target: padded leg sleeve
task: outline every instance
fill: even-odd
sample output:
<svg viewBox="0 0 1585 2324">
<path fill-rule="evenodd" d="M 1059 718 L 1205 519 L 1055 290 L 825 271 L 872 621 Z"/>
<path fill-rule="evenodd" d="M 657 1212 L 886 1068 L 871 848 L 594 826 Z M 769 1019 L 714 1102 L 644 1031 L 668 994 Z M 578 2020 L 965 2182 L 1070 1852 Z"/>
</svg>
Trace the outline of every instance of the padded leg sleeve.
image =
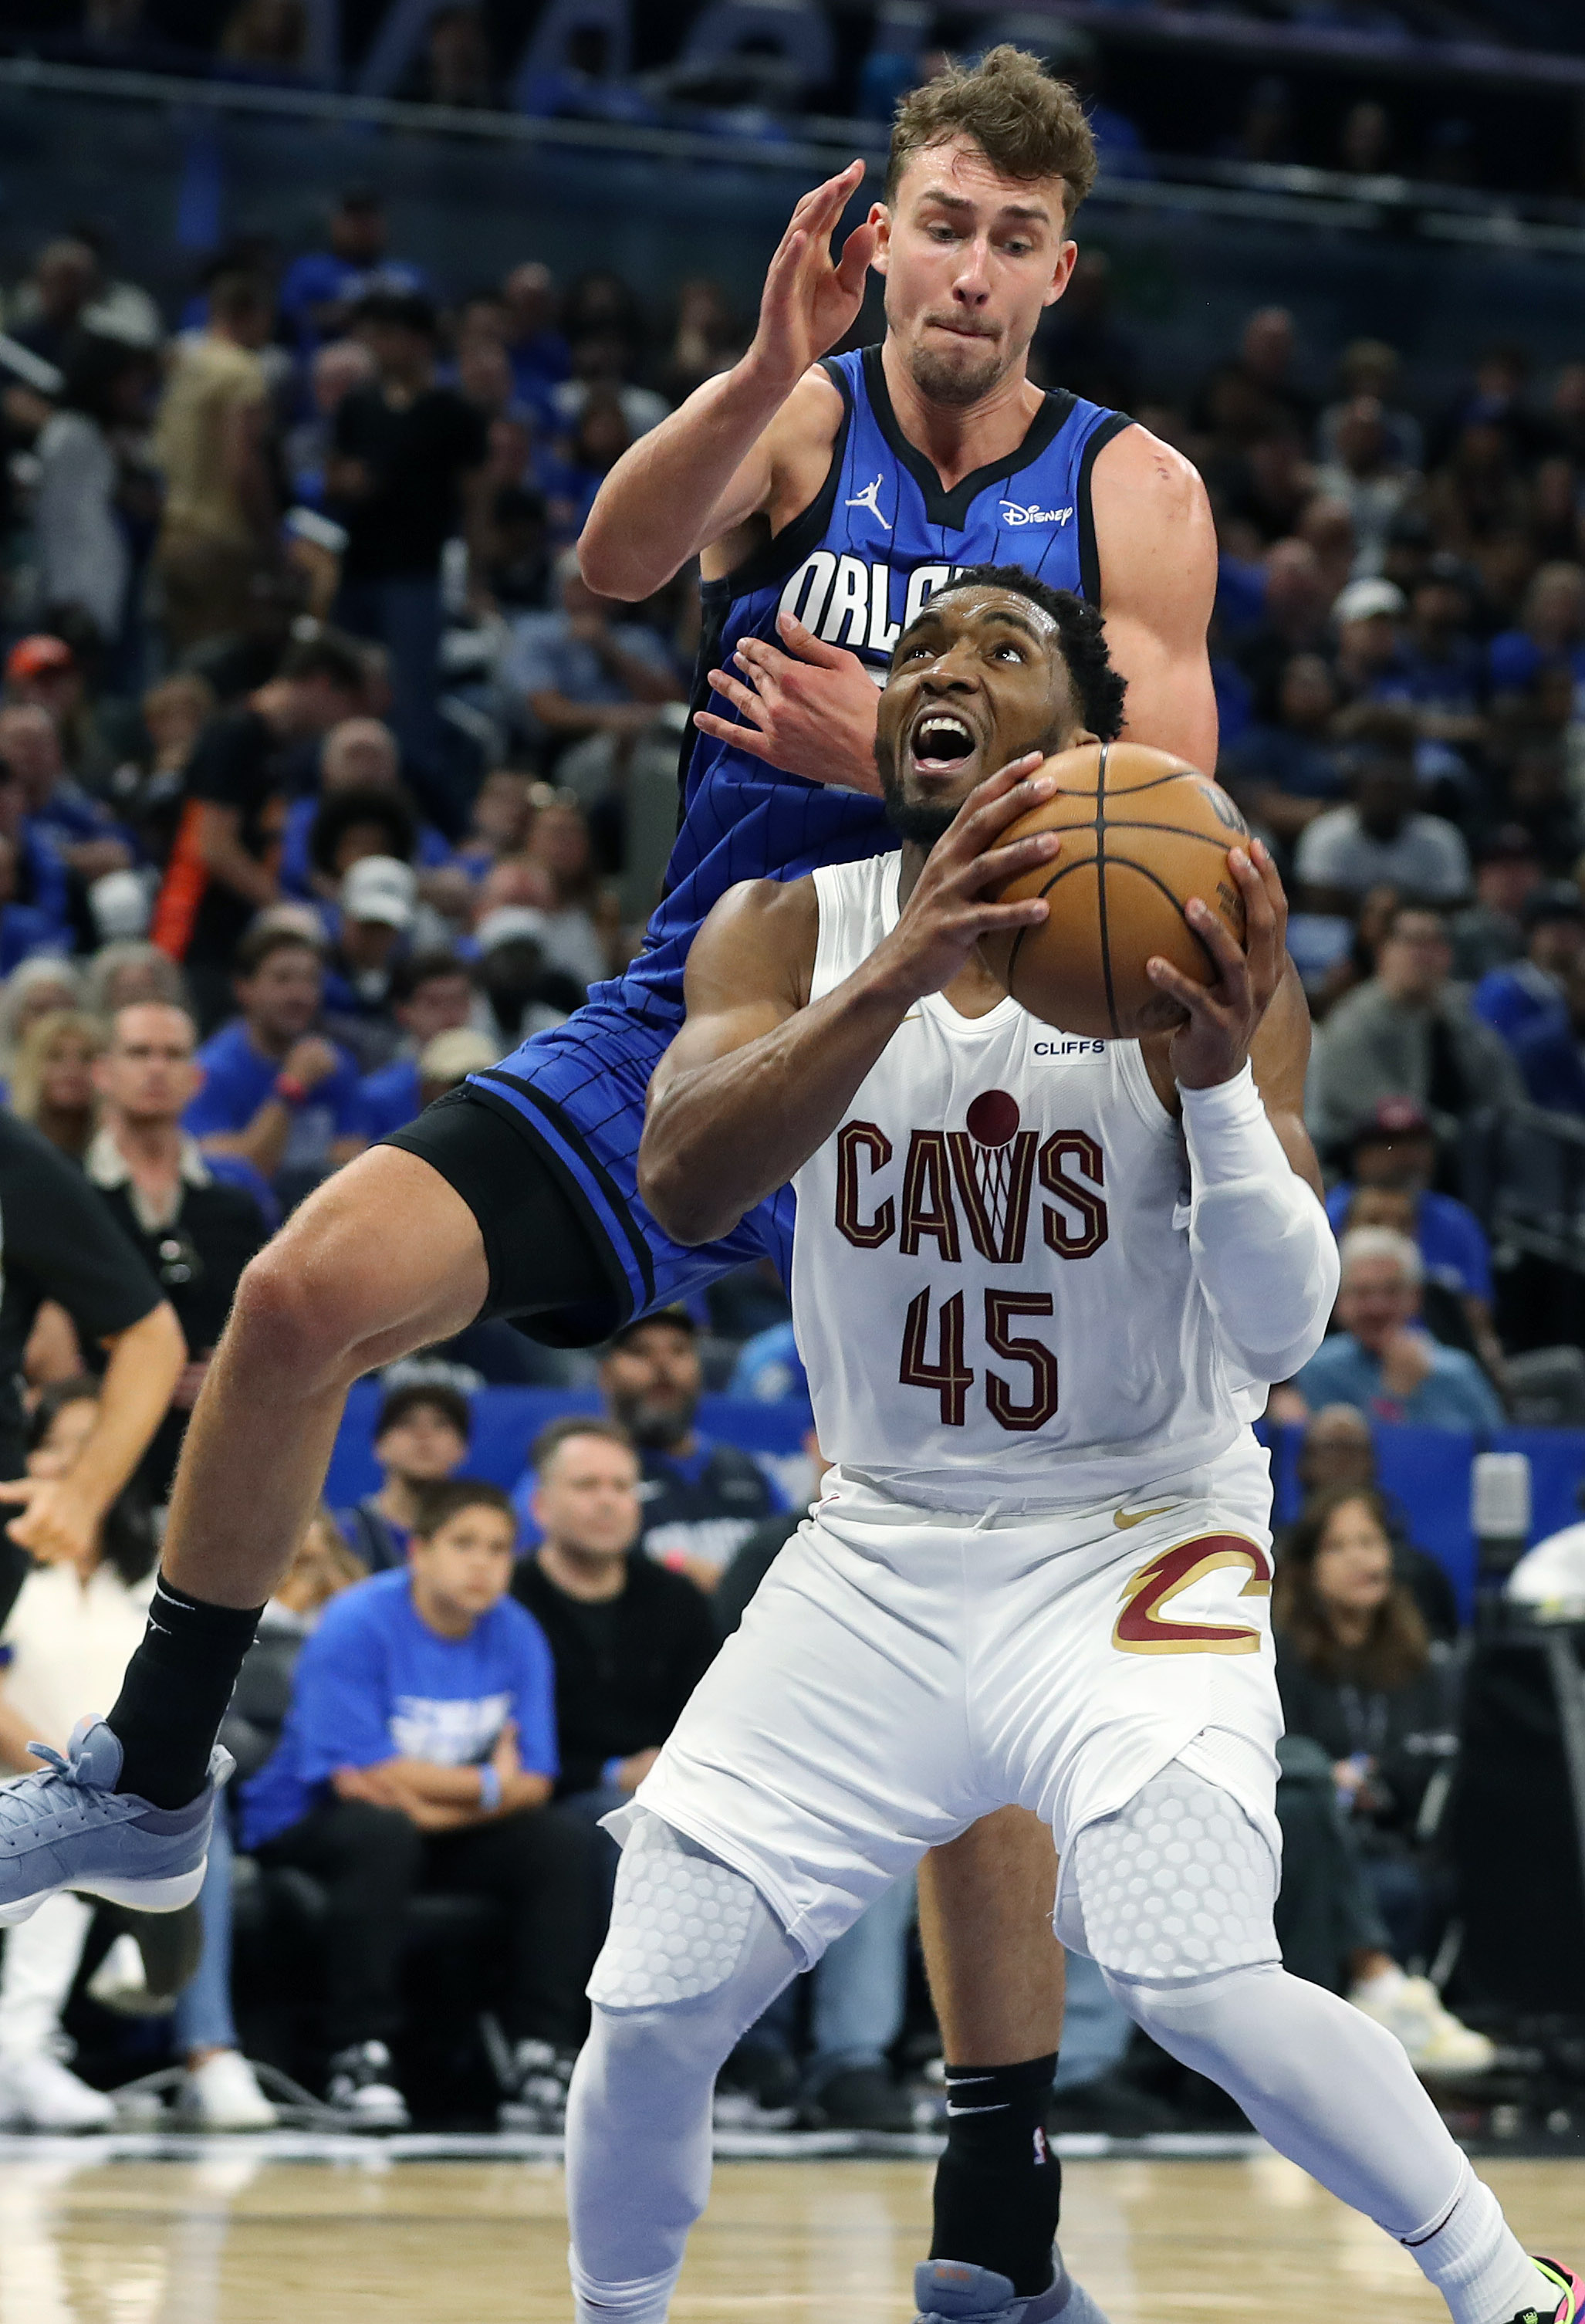
<svg viewBox="0 0 1585 2324">
<path fill-rule="evenodd" d="M 1448 2302 L 1455 2324 L 1498 2324 L 1530 2307 L 1544 2317 L 1557 2297 L 1514 2238 L 1491 2192 L 1475 2178 L 1394 2037 L 1334 1994 L 1289 1974 L 1279 1966 L 1271 1920 L 1276 1870 L 1269 1851 L 1230 1794 L 1176 1763 L 1151 1780 L 1121 1812 L 1080 1831 L 1064 1868 L 1058 1924 L 1099 1962 L 1110 1992 L 1168 2053 L 1227 2089 L 1271 2145 L 1405 2246 Z"/>
<path fill-rule="evenodd" d="M 687 2233 L 707 2198 L 711 2161 L 711 2105 L 715 2074 L 742 2035 L 803 1965 L 802 1957 L 750 1882 L 650 1814 L 635 1824 L 619 1868 L 610 1934 L 592 1979 L 593 2026 L 570 2084 L 567 2131 L 567 2171 L 572 2274 L 579 2324 L 660 2324 L 680 2267 Z"/>
</svg>

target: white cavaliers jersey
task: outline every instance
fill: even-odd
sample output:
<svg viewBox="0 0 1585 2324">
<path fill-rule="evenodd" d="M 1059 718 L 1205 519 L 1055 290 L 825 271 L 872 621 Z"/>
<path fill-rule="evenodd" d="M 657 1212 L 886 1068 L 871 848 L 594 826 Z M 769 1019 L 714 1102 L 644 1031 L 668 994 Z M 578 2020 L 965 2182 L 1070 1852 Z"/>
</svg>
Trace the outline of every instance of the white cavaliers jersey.
<svg viewBox="0 0 1585 2324">
<path fill-rule="evenodd" d="M 1139 1486 L 1212 1459 L 1232 1444 L 1264 1403 L 1223 1343 L 1190 1263 L 1186 1147 L 1152 1085 L 1138 1044 L 1063 1035 L 1007 999 L 972 1020 L 935 993 L 914 1006 L 851 1101 L 841 1126 L 797 1174 L 791 1292 L 796 1334 L 810 1380 L 817 1435 L 825 1456 L 908 1501 L 952 1509 L 1004 1510 L 1130 1496 Z M 897 924 L 901 856 L 897 854 L 815 871 L 820 927 L 810 1001 L 840 985 Z"/>
</svg>

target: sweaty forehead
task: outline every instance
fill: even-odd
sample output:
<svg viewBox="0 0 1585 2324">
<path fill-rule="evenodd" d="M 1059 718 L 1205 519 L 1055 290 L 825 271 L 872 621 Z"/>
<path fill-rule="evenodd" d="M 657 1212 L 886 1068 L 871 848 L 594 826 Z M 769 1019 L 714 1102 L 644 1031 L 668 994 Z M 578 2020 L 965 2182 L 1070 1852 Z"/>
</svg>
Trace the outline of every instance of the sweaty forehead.
<svg viewBox="0 0 1585 2324">
<path fill-rule="evenodd" d="M 921 631 L 935 630 L 952 636 L 972 629 L 1004 625 L 1018 628 L 1053 648 L 1059 640 L 1057 624 L 1045 608 L 1022 595 L 1008 589 L 977 586 L 971 588 L 945 590 L 929 601 L 902 635 L 899 644 Z"/>
</svg>

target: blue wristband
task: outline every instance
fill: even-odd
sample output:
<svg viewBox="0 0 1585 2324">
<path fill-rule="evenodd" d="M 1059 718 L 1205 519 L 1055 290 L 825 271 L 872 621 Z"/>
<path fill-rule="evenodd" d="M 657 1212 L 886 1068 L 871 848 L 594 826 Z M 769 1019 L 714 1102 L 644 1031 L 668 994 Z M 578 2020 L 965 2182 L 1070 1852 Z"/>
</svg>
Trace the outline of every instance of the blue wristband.
<svg viewBox="0 0 1585 2324">
<path fill-rule="evenodd" d="M 499 1772 L 493 1764 L 485 1763 L 478 1768 L 480 1786 L 480 1805 L 485 1812 L 492 1813 L 499 1810 L 502 1803 L 502 1782 Z"/>
</svg>

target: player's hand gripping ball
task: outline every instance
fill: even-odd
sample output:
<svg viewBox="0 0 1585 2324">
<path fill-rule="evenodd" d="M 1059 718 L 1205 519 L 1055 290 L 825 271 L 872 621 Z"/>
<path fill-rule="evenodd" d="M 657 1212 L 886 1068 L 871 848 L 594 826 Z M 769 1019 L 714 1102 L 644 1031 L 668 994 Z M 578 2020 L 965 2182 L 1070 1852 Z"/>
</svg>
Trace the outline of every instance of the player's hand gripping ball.
<svg viewBox="0 0 1585 2324">
<path fill-rule="evenodd" d="M 1152 983 L 1145 968 L 1151 956 L 1162 957 L 1198 984 L 1214 983 L 1217 973 L 1210 954 L 1184 917 L 1184 904 L 1199 895 L 1221 919 L 1240 946 L 1245 939 L 1245 906 L 1227 863 L 1228 850 L 1248 840 L 1247 825 L 1236 805 L 1215 783 L 1170 753 L 1127 742 L 1083 745 L 1048 759 L 1040 772 L 1060 783 L 1057 793 L 998 836 L 1003 845 L 1046 829 L 1061 830 L 1064 844 L 1058 859 L 1010 880 L 1000 891 L 1000 902 L 1044 895 L 1051 908 L 1045 923 L 981 938 L 981 951 L 992 972 L 1029 1013 L 1071 1034 L 1101 1038 L 1131 1038 L 1171 1029 L 1184 1019 L 1183 1008 Z"/>
</svg>

